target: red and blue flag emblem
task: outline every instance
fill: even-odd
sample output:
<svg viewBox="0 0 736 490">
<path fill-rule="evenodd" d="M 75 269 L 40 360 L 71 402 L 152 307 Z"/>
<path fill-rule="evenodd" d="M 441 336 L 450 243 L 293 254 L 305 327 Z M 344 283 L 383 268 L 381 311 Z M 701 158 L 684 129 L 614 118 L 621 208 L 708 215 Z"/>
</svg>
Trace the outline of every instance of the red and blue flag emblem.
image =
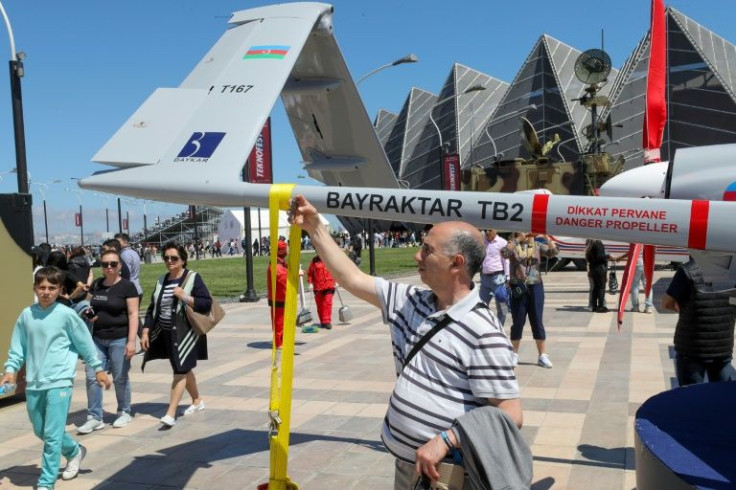
<svg viewBox="0 0 736 490">
<path fill-rule="evenodd" d="M 243 59 L 283 59 L 289 51 L 290 46 L 282 45 L 259 45 L 257 46 L 251 46 L 247 51 L 243 57 Z"/>
</svg>

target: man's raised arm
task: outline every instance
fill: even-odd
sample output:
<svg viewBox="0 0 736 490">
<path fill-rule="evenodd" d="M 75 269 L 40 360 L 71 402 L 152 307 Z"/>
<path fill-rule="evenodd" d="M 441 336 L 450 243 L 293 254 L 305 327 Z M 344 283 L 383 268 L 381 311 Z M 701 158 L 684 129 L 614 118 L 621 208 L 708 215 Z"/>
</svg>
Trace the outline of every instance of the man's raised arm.
<svg viewBox="0 0 736 490">
<path fill-rule="evenodd" d="M 355 296 L 376 306 L 381 307 L 375 287 L 375 278 L 361 271 L 337 245 L 325 226 L 321 222 L 316 208 L 301 195 L 296 195 L 293 200 L 296 204 L 292 208 L 291 222 L 297 225 L 309 234 L 312 244 L 329 271 L 340 285 Z"/>
</svg>

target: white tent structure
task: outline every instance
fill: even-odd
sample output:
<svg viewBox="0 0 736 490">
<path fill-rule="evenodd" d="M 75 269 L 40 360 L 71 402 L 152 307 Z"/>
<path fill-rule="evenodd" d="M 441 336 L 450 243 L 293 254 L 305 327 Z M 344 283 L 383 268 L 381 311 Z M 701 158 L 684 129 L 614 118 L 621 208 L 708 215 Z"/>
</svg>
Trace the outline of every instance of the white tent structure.
<svg viewBox="0 0 736 490">
<path fill-rule="evenodd" d="M 228 242 L 232 239 L 235 239 L 239 247 L 245 234 L 244 219 L 244 210 L 242 209 L 225 209 L 218 227 L 218 238 L 220 242 L 224 244 Z M 266 208 L 250 208 L 251 234 L 253 240 L 258 239 L 259 236 L 266 237 L 270 236 L 270 223 L 269 210 Z M 288 238 L 290 225 L 287 220 L 287 215 L 285 211 L 279 211 L 278 235 L 283 236 Z M 329 223 L 324 217 L 320 215 L 322 222 L 329 227 Z M 260 213 L 260 236 L 259 233 L 259 211 Z"/>
</svg>

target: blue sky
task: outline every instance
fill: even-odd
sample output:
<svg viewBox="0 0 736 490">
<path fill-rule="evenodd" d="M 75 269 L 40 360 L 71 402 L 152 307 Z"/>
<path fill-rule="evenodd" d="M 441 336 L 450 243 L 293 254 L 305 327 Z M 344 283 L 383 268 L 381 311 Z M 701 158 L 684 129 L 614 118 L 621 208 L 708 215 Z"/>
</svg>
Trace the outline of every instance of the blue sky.
<svg viewBox="0 0 736 490">
<path fill-rule="evenodd" d="M 33 182 L 49 183 L 47 198 L 50 235 L 78 233 L 73 220 L 81 199 L 85 213 L 85 232 L 105 230 L 105 206 L 110 205 L 111 231 L 118 230 L 114 196 L 66 190 L 77 186 L 71 178 L 83 177 L 106 167 L 91 162 L 91 157 L 157 87 L 177 87 L 224 31 L 230 13 L 271 2 L 170 0 L 111 2 L 77 0 L 68 2 L 4 0 L 5 7 L 15 32 L 16 50 L 27 52 L 23 89 L 28 167 Z M 545 33 L 580 50 L 600 47 L 602 28 L 605 32 L 605 48 L 619 68 L 648 29 L 650 0 L 621 0 L 610 2 L 526 0 L 522 2 L 478 1 L 441 2 L 430 0 L 335 0 L 334 33 L 355 79 L 408 53 L 415 53 L 421 62 L 387 69 L 365 81 L 359 88 L 371 118 L 382 108 L 398 113 L 411 87 L 439 92 L 455 61 L 510 83 L 541 34 Z M 732 0 L 673 0 L 666 3 L 730 41 L 736 43 L 736 3 Z M 273 111 L 274 168 L 279 182 L 294 182 L 302 172 L 300 155 L 282 108 L 278 104 Z M 17 191 L 17 175 L 6 173 L 15 167 L 15 161 L 8 75 L 0 77 L 0 193 Z M 124 200 L 122 213 L 129 212 L 132 232 L 142 229 L 142 203 Z M 38 237 L 43 231 L 40 185 L 31 185 L 34 196 L 34 227 Z M 150 203 L 146 207 L 149 223 L 158 215 L 163 218 L 184 208 Z M 0 53 L 9 60 L 10 48 L 6 33 L 0 34 Z"/>
</svg>

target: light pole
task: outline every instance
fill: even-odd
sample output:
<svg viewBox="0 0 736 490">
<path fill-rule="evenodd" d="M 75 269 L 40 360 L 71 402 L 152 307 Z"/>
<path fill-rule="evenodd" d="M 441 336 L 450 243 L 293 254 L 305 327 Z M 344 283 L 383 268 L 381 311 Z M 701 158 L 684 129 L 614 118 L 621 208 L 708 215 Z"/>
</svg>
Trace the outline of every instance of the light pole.
<svg viewBox="0 0 736 490">
<path fill-rule="evenodd" d="M 474 92 L 486 90 L 485 86 L 479 85 L 475 85 L 470 87 L 463 92 L 442 99 L 436 103 L 430 111 L 429 117 L 437 132 L 439 139 L 439 152 L 440 174 L 440 190 L 445 190 L 445 173 L 444 156 L 445 154 L 441 132 L 433 116 L 434 110 L 446 102 L 457 99 L 463 95 Z"/>
<path fill-rule="evenodd" d="M 10 76 L 11 98 L 13 115 L 14 133 L 16 156 L 16 166 L 18 177 L 18 192 L 22 194 L 29 193 L 27 173 L 25 141 L 23 115 L 21 84 L 20 80 L 24 74 L 23 60 L 26 55 L 22 52 L 16 52 L 15 43 L 11 24 L 2 3 L 0 1 L 0 13 L 3 17 L 8 33 L 10 43 L 11 57 L 9 63 Z"/>
<path fill-rule="evenodd" d="M 64 189 L 75 193 L 79 204 L 79 219 L 78 221 L 80 229 L 80 245 L 84 247 L 83 224 L 84 219 L 83 217 L 82 194 L 82 190 L 68 187 Z M 74 180 L 74 178 L 71 179 Z"/>
<path fill-rule="evenodd" d="M 118 221 L 119 233 L 122 234 L 123 232 L 122 219 L 121 200 L 121 199 L 118 195 L 117 200 Z"/>
<path fill-rule="evenodd" d="M 99 197 L 104 201 L 105 205 L 106 225 L 106 232 L 108 233 L 110 232 L 109 221 L 109 196 L 99 193 L 96 192 L 92 194 Z"/>
<path fill-rule="evenodd" d="M 356 83 L 356 87 L 366 80 L 366 79 L 384 69 L 408 63 L 414 63 L 419 61 L 418 57 L 412 53 L 394 61 L 380 66 L 361 77 Z M 369 236 L 368 244 L 369 248 L 369 275 L 376 276 L 375 265 L 375 246 L 373 236 L 373 219 L 366 219 L 365 223 Z"/>
<path fill-rule="evenodd" d="M 419 61 L 418 57 L 413 53 L 405 56 L 390 63 L 385 64 L 380 66 L 361 77 L 356 83 L 356 85 L 360 85 L 363 81 L 376 73 L 384 69 L 402 64 L 410 63 L 414 63 Z"/>
<path fill-rule="evenodd" d="M 37 185 L 42 196 L 43 208 L 44 221 L 45 235 L 46 243 L 49 243 L 48 225 L 47 216 L 47 209 L 46 200 L 48 188 L 50 184 L 62 183 L 58 179 L 48 183 L 31 181 L 31 184 Z"/>
</svg>

